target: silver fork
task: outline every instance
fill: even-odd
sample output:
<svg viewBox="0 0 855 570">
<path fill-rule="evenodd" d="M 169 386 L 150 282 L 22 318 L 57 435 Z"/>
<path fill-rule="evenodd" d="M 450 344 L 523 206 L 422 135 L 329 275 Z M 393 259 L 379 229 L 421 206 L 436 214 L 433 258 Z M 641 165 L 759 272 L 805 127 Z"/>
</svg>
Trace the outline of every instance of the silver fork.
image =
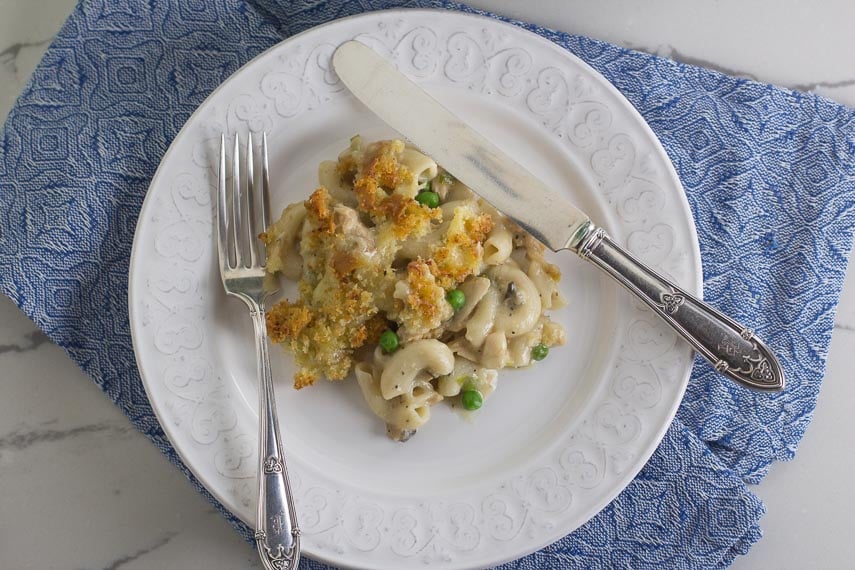
<svg viewBox="0 0 855 570">
<path fill-rule="evenodd" d="M 264 303 L 268 293 L 264 288 L 266 253 L 258 238 L 260 217 L 262 230 L 267 227 L 270 219 L 268 158 L 266 133 L 262 135 L 261 156 L 261 213 L 257 216 L 255 192 L 259 182 L 255 180 L 253 143 L 251 132 L 247 141 L 245 166 L 247 183 L 242 188 L 238 134 L 234 140 L 231 192 L 227 186 L 226 147 L 225 135 L 221 135 L 217 207 L 217 229 L 220 272 L 224 288 L 227 294 L 241 299 L 249 308 L 254 330 L 259 382 L 259 441 L 258 504 L 255 539 L 258 551 L 264 565 L 269 570 L 297 569 L 300 557 L 300 534 L 279 430 L 268 350 Z"/>
</svg>

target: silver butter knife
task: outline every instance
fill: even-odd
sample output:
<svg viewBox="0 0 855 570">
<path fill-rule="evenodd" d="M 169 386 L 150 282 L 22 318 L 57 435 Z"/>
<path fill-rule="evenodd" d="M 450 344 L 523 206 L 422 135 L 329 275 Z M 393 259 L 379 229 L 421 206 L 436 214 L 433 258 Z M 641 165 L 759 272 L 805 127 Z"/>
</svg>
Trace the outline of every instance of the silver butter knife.
<svg viewBox="0 0 855 570">
<path fill-rule="evenodd" d="M 721 373 L 749 388 L 766 391 L 781 391 L 785 384 L 784 373 L 775 355 L 752 331 L 694 297 L 642 263 L 618 245 L 581 210 L 552 192 L 537 178 L 457 117 L 370 48 L 356 41 L 348 41 L 337 48 L 333 58 L 334 69 L 347 88 L 375 114 L 434 159 L 447 170 L 553 251 L 568 249 L 598 267 L 640 298 L 681 335 Z"/>
</svg>

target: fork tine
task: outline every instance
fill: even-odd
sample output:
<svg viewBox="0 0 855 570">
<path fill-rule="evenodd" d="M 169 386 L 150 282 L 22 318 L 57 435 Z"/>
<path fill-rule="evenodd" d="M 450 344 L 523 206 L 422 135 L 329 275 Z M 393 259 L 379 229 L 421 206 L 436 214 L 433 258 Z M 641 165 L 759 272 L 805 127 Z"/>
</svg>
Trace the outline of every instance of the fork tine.
<svg viewBox="0 0 855 570">
<path fill-rule="evenodd" d="M 247 221 L 247 236 L 249 247 L 249 267 L 256 267 L 259 259 L 258 248 L 258 235 L 256 217 L 255 194 L 254 160 L 253 141 L 252 134 L 250 131 L 247 142 L 246 163 L 247 190 L 246 193 Z"/>
<path fill-rule="evenodd" d="M 262 131 L 261 158 L 260 197 L 254 198 L 260 201 L 260 216 L 253 216 L 253 224 L 259 223 L 261 226 L 261 232 L 265 232 L 270 224 L 270 206 L 268 152 L 267 143 L 267 136 L 265 131 Z M 261 240 L 255 240 L 256 249 L 255 251 L 259 264 L 263 266 L 266 265 L 266 245 L 263 243 L 257 243 Z M 260 232 L 255 230 L 256 235 Z"/>
<path fill-rule="evenodd" d="M 261 132 L 261 222 L 264 227 L 265 232 L 270 225 L 270 170 L 267 160 L 267 131 Z M 267 264 L 267 246 L 264 246 L 261 251 L 261 262 Z"/>
<path fill-rule="evenodd" d="M 228 216 L 226 203 L 227 199 L 226 168 L 226 150 L 225 133 L 221 134 L 218 176 L 217 201 L 217 229 L 218 251 L 219 262 L 221 271 L 228 268 L 230 255 L 228 249 L 228 224 L 227 220 Z"/>
<path fill-rule="evenodd" d="M 262 183 L 261 210 L 263 227 L 265 231 L 270 224 L 270 202 L 269 179 L 268 156 L 267 135 L 265 131 L 262 134 Z"/>
<path fill-rule="evenodd" d="M 235 133 L 232 166 L 233 183 L 232 186 L 232 236 L 234 241 L 235 261 L 234 267 L 239 267 L 243 265 L 242 256 L 242 249 L 240 235 L 241 221 L 242 217 L 241 204 L 241 193 L 240 189 L 241 185 L 240 168 L 239 135 Z"/>
</svg>

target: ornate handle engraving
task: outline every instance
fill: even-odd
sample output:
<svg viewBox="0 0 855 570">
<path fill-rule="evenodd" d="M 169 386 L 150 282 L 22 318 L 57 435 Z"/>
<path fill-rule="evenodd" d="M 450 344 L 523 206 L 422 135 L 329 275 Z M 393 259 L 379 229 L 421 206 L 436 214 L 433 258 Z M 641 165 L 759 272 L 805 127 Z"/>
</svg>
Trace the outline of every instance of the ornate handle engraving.
<svg viewBox="0 0 855 570">
<path fill-rule="evenodd" d="M 612 241 L 603 229 L 591 225 L 570 247 L 582 257 L 600 268 L 647 303 L 659 316 L 687 340 L 697 352 L 713 364 L 717 371 L 752 389 L 768 391 L 781 391 L 785 385 L 783 370 L 768 346 L 755 336 L 752 330 L 745 327 L 679 288 L 635 258 Z"/>
<path fill-rule="evenodd" d="M 266 570 L 290 570 L 298 567 L 300 556 L 300 530 L 297 523 L 296 514 L 289 482 L 279 430 L 269 358 L 264 312 L 260 309 L 251 312 L 256 339 L 256 354 L 258 362 L 259 390 L 259 449 L 257 530 L 255 536 L 258 551 Z"/>
<path fill-rule="evenodd" d="M 657 304 L 660 308 L 665 310 L 669 314 L 674 314 L 678 311 L 680 307 L 685 301 L 685 297 L 672 289 L 668 292 L 661 292 Z"/>
</svg>

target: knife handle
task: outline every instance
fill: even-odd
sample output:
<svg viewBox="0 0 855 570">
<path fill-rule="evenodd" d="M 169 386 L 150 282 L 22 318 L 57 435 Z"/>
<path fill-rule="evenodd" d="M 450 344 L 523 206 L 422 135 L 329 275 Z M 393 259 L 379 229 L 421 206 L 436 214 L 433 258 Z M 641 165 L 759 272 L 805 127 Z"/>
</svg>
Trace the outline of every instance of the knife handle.
<svg viewBox="0 0 855 570">
<path fill-rule="evenodd" d="M 765 343 L 755 336 L 752 330 L 742 325 L 686 292 L 644 264 L 614 242 L 603 229 L 590 224 L 572 247 L 580 257 L 594 264 L 644 301 L 659 316 L 690 343 L 692 347 L 712 364 L 717 371 L 749 388 L 765 391 L 779 391 L 784 389 L 785 379 L 780 363 Z"/>
</svg>

